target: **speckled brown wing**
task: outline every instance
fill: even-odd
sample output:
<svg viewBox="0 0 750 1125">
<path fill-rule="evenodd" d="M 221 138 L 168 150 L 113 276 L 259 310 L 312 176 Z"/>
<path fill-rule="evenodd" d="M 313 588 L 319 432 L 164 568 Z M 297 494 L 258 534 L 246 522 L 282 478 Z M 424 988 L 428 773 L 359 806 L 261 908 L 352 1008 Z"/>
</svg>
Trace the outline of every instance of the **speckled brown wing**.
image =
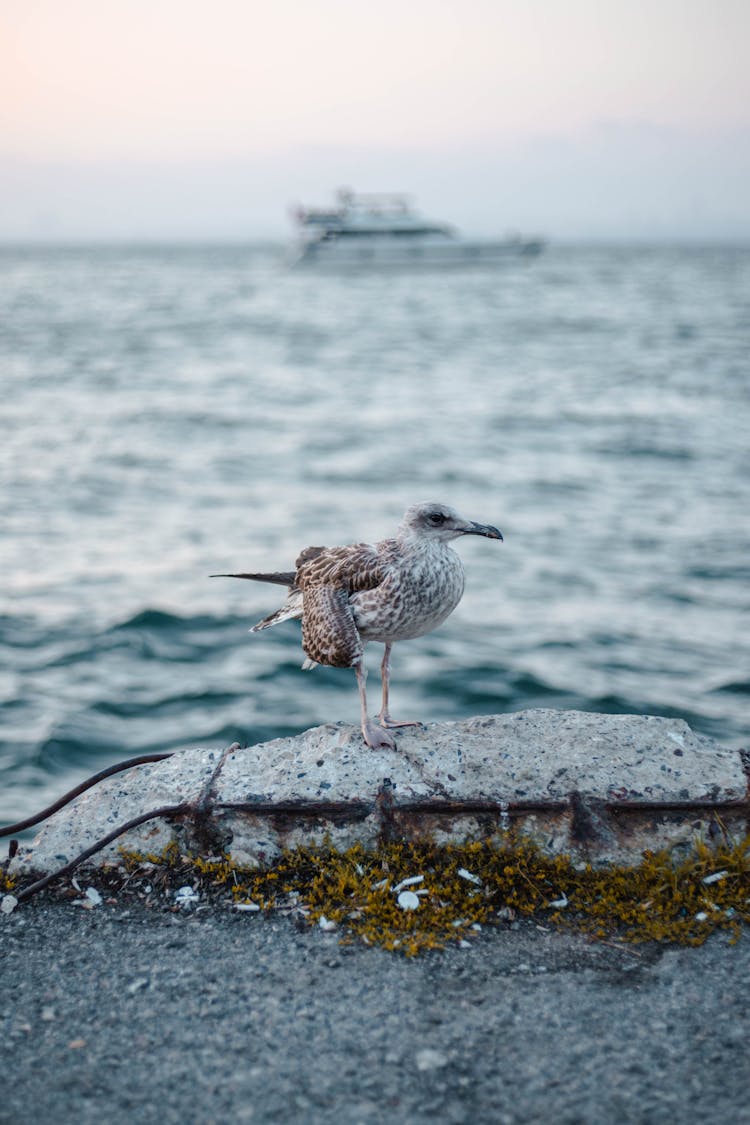
<svg viewBox="0 0 750 1125">
<path fill-rule="evenodd" d="M 302 552 L 296 562 L 297 571 L 296 582 L 300 589 L 305 590 L 311 586 L 328 585 L 344 589 L 351 593 L 374 588 L 382 582 L 385 576 L 385 557 L 380 548 L 386 544 L 379 544 L 377 549 L 373 544 L 361 543 L 347 546 L 326 548 L 310 547 Z"/>
<path fill-rule="evenodd" d="M 349 600 L 351 593 L 374 588 L 384 579 L 383 563 L 376 549 L 371 544 L 357 544 L 345 547 L 321 548 L 308 548 L 298 557 L 296 582 L 303 595 L 302 641 L 304 650 L 310 659 L 322 664 L 348 667 L 357 663 L 362 658 L 363 644 L 355 623 Z"/>
<path fill-rule="evenodd" d="M 347 593 L 344 589 L 323 585 L 308 587 L 304 593 L 304 604 L 302 620 L 302 645 L 307 656 L 316 663 L 341 667 L 351 667 L 361 659 L 363 652 L 363 644 L 355 624 Z"/>
</svg>

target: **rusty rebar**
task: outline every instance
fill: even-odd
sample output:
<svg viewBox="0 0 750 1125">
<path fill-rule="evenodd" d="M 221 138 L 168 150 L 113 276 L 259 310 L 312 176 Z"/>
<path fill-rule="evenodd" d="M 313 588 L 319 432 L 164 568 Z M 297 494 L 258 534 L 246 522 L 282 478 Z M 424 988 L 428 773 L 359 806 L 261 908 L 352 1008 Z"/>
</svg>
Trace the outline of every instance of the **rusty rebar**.
<svg viewBox="0 0 750 1125">
<path fill-rule="evenodd" d="M 190 810 L 192 806 L 188 803 L 183 803 L 179 805 L 163 806 L 151 812 L 137 816 L 115 829 L 86 849 L 62 867 L 17 892 L 15 896 L 19 902 L 26 900 L 56 880 L 70 873 L 86 860 L 101 850 L 114 840 L 129 830 L 158 817 L 169 818 L 182 815 Z"/>
<path fill-rule="evenodd" d="M 87 790 L 102 780 L 117 773 L 138 765 L 160 761 L 172 756 L 173 751 L 146 755 L 140 755 L 112 765 L 100 771 L 79 784 L 40 812 L 19 822 L 0 828 L 0 837 L 6 837 L 22 831 L 39 823 L 50 816 Z"/>
</svg>

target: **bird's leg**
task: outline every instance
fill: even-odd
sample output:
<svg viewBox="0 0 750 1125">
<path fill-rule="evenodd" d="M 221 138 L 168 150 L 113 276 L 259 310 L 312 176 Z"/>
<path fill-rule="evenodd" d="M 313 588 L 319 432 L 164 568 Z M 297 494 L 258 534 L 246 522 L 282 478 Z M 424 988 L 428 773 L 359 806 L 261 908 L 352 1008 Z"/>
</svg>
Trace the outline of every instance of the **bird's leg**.
<svg viewBox="0 0 750 1125">
<path fill-rule="evenodd" d="M 383 728 L 394 728 L 410 726 L 422 726 L 418 721 L 396 721 L 391 719 L 389 712 L 389 682 L 391 666 L 390 661 L 392 643 L 385 643 L 384 656 L 381 665 L 382 691 L 382 706 L 377 720 Z"/>
<path fill-rule="evenodd" d="M 367 710 L 366 691 L 366 683 L 367 673 L 361 661 L 354 665 L 358 683 L 361 707 L 361 720 L 363 737 L 367 745 L 374 749 L 387 748 L 395 749 L 395 742 L 392 736 L 378 724 L 369 719 Z"/>
</svg>

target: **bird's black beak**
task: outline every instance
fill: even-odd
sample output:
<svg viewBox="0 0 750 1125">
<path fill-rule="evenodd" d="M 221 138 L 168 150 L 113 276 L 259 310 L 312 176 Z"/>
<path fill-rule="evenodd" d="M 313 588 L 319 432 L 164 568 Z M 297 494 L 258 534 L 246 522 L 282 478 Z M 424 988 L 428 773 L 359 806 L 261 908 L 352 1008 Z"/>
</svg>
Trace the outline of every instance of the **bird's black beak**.
<svg viewBox="0 0 750 1125">
<path fill-rule="evenodd" d="M 463 534 L 471 534 L 480 535 L 485 537 L 502 541 L 503 537 L 500 531 L 496 527 L 489 525 L 484 525 L 473 522 L 468 522 L 463 529 Z"/>
</svg>

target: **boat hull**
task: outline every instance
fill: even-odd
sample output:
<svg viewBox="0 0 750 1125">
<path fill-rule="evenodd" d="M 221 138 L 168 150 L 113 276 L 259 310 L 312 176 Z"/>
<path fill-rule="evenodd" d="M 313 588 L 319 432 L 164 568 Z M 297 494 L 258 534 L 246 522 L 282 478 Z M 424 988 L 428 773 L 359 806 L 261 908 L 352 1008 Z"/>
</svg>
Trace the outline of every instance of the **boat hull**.
<svg viewBox="0 0 750 1125">
<path fill-rule="evenodd" d="M 465 268 L 538 255 L 544 247 L 543 240 L 467 241 L 462 240 L 405 244 L 403 237 L 398 238 L 326 239 L 302 244 L 294 249 L 290 258 L 290 265 L 301 268 L 365 271 L 375 269 Z"/>
</svg>

